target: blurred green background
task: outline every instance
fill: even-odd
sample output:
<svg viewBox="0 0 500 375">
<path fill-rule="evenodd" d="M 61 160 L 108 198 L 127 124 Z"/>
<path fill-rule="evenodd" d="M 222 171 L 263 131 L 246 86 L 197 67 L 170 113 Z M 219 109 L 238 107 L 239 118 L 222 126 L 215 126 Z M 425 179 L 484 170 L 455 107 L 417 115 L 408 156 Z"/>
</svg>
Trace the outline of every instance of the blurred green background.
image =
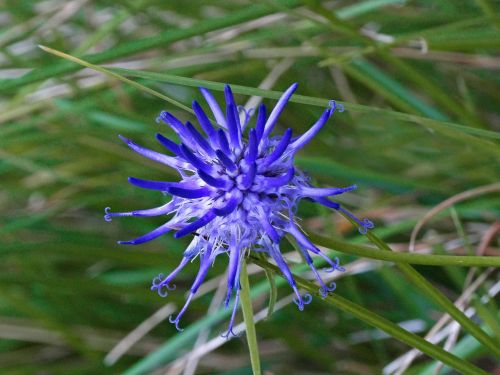
<svg viewBox="0 0 500 375">
<path fill-rule="evenodd" d="M 237 100 L 244 105 L 256 88 L 281 92 L 293 82 L 299 82 L 298 103 L 289 103 L 280 120 L 278 133 L 291 126 L 297 135 L 313 124 L 330 98 L 345 102 L 346 112 L 336 114 L 320 135 L 300 153 L 297 162 L 321 186 L 359 185 L 359 190 L 342 196 L 342 202 L 359 216 L 374 220 L 377 234 L 397 250 L 407 251 L 412 228 L 434 206 L 459 193 L 498 182 L 500 32 L 499 3 L 493 0 L 447 1 L 362 0 L 358 1 L 274 0 L 191 1 L 3 0 L 0 9 L 0 374 L 111 374 L 122 373 L 189 374 L 250 374 L 251 370 L 245 338 L 216 342 L 228 323 L 218 312 L 221 299 L 219 288 L 227 264 L 221 256 L 214 266 L 200 298 L 193 302 L 182 323 L 186 330 L 179 334 L 167 319 L 182 303 L 198 267 L 194 263 L 177 278 L 177 289 L 164 300 L 149 290 L 151 279 L 161 272 L 168 273 L 178 263 L 188 240 L 174 240 L 170 234 L 138 247 L 121 247 L 115 242 L 140 236 L 162 223 L 162 218 L 123 218 L 107 224 L 103 219 L 104 207 L 125 211 L 158 206 L 166 199 L 162 195 L 129 186 L 127 176 L 168 181 L 174 172 L 132 153 L 117 137 L 118 133 L 159 151 L 154 133 L 170 134 L 170 130 L 154 121 L 161 110 L 169 110 L 185 121 L 194 119 L 191 114 L 140 89 L 40 50 L 38 43 L 111 68 L 145 86 L 187 105 L 201 97 L 193 81 L 175 76 L 239 85 Z M 256 326 L 263 367 L 267 374 L 395 374 L 404 369 L 401 357 L 411 348 L 315 298 L 301 313 L 287 300 L 290 289 L 279 287 L 277 311 Z M 424 337 L 443 313 L 391 264 L 347 255 L 338 248 L 336 253 L 347 270 L 337 282 L 336 293 Z M 486 194 L 476 194 L 445 209 L 425 224 L 417 237 L 416 250 L 426 253 L 499 255 L 498 240 L 499 187 Z M 498 310 L 490 296 L 498 292 L 497 274 L 484 268 L 416 266 L 420 272 L 454 302 L 476 280 L 461 309 L 472 308 L 476 320 L 499 339 Z M 354 243 L 367 242 L 341 215 L 305 203 L 299 208 L 305 230 Z M 467 333 L 452 327 L 439 343 L 488 372 L 496 371 L 494 357 Z M 257 288 L 253 306 L 256 313 L 268 306 L 267 278 L 260 267 L 251 266 L 251 284 Z M 426 356 L 407 363 L 407 374 L 454 373 Z M 291 262 L 301 262 L 291 248 L 284 247 Z M 272 91 L 262 91 L 269 106 L 274 104 Z M 197 360 L 192 351 L 203 350 Z M 151 76 L 137 71 L 157 72 Z"/>
</svg>

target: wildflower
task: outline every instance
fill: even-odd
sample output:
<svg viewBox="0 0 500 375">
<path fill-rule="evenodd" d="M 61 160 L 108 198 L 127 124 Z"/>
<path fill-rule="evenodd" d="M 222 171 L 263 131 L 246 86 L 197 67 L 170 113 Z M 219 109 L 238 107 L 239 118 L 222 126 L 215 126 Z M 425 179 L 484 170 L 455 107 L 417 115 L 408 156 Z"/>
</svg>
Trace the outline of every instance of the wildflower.
<svg viewBox="0 0 500 375">
<path fill-rule="evenodd" d="M 358 223 L 363 233 L 374 225 L 368 220 L 362 221 L 328 198 L 355 189 L 355 185 L 343 188 L 319 188 L 311 185 L 307 176 L 294 166 L 294 157 L 320 130 L 337 109 L 344 109 L 333 100 L 317 121 L 302 135 L 294 138 L 290 127 L 280 136 L 270 136 L 282 111 L 297 87 L 295 83 L 284 92 L 268 117 L 264 105 L 259 106 L 254 127 L 246 131 L 253 112 L 246 112 L 242 122 L 230 86 L 225 86 L 225 113 L 208 90 L 199 88 L 220 128 L 215 128 L 200 105 L 194 100 L 192 107 L 204 135 L 188 121 L 185 124 L 168 112 L 162 112 L 157 120 L 168 124 L 182 141 L 178 144 L 160 134 L 155 137 L 173 156 L 143 148 L 125 137 L 120 137 L 131 149 L 148 158 L 177 170 L 181 178 L 180 182 L 153 181 L 130 177 L 128 182 L 141 188 L 155 190 L 171 195 L 171 200 L 160 207 L 129 212 L 112 212 L 107 207 L 105 218 L 108 222 L 114 216 L 149 216 L 172 215 L 168 221 L 151 232 L 132 240 L 118 243 L 137 245 L 154 239 L 175 229 L 174 238 L 194 235 L 180 263 L 168 276 L 160 275 L 154 279 L 151 288 L 163 297 L 174 288 L 173 280 L 188 262 L 199 256 L 199 271 L 192 285 L 185 304 L 176 317 L 170 319 L 180 331 L 179 322 L 204 279 L 209 268 L 219 254 L 228 254 L 226 308 L 234 294 L 234 303 L 227 336 L 231 335 L 239 300 L 241 266 L 248 251 L 264 252 L 274 260 L 296 295 L 294 302 L 301 311 L 311 300 L 310 294 L 301 295 L 291 272 L 280 251 L 280 241 L 287 233 L 295 239 L 302 254 L 320 285 L 320 294 L 324 297 L 335 289 L 335 284 L 325 285 L 313 263 L 310 253 L 322 257 L 329 265 L 328 271 L 343 270 L 337 259 L 332 260 L 320 251 L 303 233 L 296 223 L 294 214 L 300 199 L 307 199 L 345 213 Z"/>
</svg>

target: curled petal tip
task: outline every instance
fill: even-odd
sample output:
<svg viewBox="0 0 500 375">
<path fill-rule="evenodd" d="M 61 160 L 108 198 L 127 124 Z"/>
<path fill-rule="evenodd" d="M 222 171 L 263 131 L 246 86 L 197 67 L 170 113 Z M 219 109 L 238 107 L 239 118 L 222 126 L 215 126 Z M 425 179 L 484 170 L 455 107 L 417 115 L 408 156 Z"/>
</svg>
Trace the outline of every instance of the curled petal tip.
<svg viewBox="0 0 500 375">
<path fill-rule="evenodd" d="M 364 226 L 369 229 L 370 229 L 374 228 L 374 224 L 371 220 L 367 219 L 364 219 L 363 222 Z"/>
<path fill-rule="evenodd" d="M 367 219 L 363 219 L 358 228 L 358 230 L 361 234 L 365 235 L 368 231 L 369 229 L 373 229 L 375 225 L 374 224 L 371 220 Z"/>
<path fill-rule="evenodd" d="M 311 303 L 312 301 L 312 295 L 309 293 L 307 293 L 303 296 L 304 300 L 304 304 L 307 305 Z"/>
<path fill-rule="evenodd" d="M 340 272 L 345 272 L 345 268 L 341 266 L 340 265 L 340 261 L 338 257 L 335 257 L 334 259 L 335 261 L 335 265 L 336 263 L 335 269 L 339 271 Z"/>
<path fill-rule="evenodd" d="M 169 322 L 175 325 L 175 328 L 180 332 L 182 332 L 184 329 L 180 327 L 179 326 L 180 320 L 172 315 L 169 318 Z"/>
<path fill-rule="evenodd" d="M 234 332 L 231 327 L 227 332 L 226 332 L 220 335 L 223 338 L 227 340 L 231 340 L 230 339 L 239 337 L 239 335 Z"/>
<path fill-rule="evenodd" d="M 111 218 L 110 212 L 111 208 L 110 207 L 106 207 L 104 211 L 105 211 L 104 220 L 108 222 L 111 222 L 112 220 L 112 216 Z"/>
<path fill-rule="evenodd" d="M 345 109 L 343 104 L 339 103 L 338 104 L 335 100 L 331 100 L 329 103 L 329 107 L 331 108 L 331 114 L 332 114 L 336 111 L 341 112 L 345 111 L 343 110 Z"/>
<path fill-rule="evenodd" d="M 332 293 L 336 288 L 336 284 L 337 283 L 333 282 L 329 284 L 331 285 L 324 285 L 319 291 L 320 294 L 323 299 L 327 297 L 329 293 Z"/>
<path fill-rule="evenodd" d="M 153 279 L 152 284 L 152 289 L 158 287 L 164 279 L 165 277 L 161 272 L 158 276 Z"/>
<path fill-rule="evenodd" d="M 304 306 L 310 304 L 312 301 L 312 295 L 308 293 L 305 294 L 299 298 L 298 297 L 293 299 L 293 302 L 297 305 L 299 310 L 302 311 L 304 310 Z"/>
<path fill-rule="evenodd" d="M 303 302 L 297 299 L 294 299 L 293 301 L 297 306 L 299 310 L 299 311 L 303 311 L 304 310 L 304 306 Z"/>
<path fill-rule="evenodd" d="M 160 297 L 164 298 L 168 296 L 168 286 L 167 288 L 163 287 L 159 287 L 161 288 L 157 288 L 157 293 Z"/>
</svg>

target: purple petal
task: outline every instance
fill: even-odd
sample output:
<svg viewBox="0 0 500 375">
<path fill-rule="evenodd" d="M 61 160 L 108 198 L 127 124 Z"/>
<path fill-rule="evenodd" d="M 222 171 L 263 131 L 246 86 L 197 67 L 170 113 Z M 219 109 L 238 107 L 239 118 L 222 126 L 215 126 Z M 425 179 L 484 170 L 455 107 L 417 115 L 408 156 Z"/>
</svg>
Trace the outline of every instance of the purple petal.
<svg viewBox="0 0 500 375">
<path fill-rule="evenodd" d="M 313 197 L 324 197 L 334 195 L 339 195 L 344 193 L 350 191 L 357 189 L 357 185 L 351 185 L 351 186 L 344 188 L 325 188 L 305 187 L 301 187 L 300 191 L 302 196 Z"/>
<path fill-rule="evenodd" d="M 261 164 L 262 166 L 266 166 L 271 164 L 282 156 L 289 144 L 292 136 L 292 129 L 288 128 L 273 151 L 263 160 Z"/>
<path fill-rule="evenodd" d="M 292 167 L 284 174 L 280 176 L 272 177 L 268 177 L 262 176 L 262 177 L 257 185 L 260 191 L 261 190 L 265 190 L 280 187 L 286 184 L 293 178 L 295 169 Z"/>
<path fill-rule="evenodd" d="M 183 156 L 179 146 L 176 143 L 165 137 L 161 134 L 157 133 L 156 135 L 156 139 L 168 150 L 178 156 Z"/>
<path fill-rule="evenodd" d="M 340 208 L 340 204 L 329 200 L 326 198 L 318 197 L 316 197 L 312 200 L 314 201 L 329 208 L 331 208 L 337 210 Z"/>
<path fill-rule="evenodd" d="M 148 233 L 147 234 L 132 240 L 126 241 L 118 241 L 118 244 L 125 245 L 135 245 L 144 243 L 152 240 L 166 233 L 172 229 L 172 225 L 170 221 Z"/>
<path fill-rule="evenodd" d="M 237 166 L 236 165 L 224 152 L 220 150 L 216 150 L 216 154 L 221 163 L 231 172 L 235 172 L 237 170 Z"/>
<path fill-rule="evenodd" d="M 220 178 L 214 177 L 208 174 L 201 170 L 198 170 L 198 176 L 204 181 L 208 184 L 214 187 L 222 189 L 227 190 L 235 183 L 226 178 Z"/>
<path fill-rule="evenodd" d="M 213 208 L 214 212 L 217 216 L 226 216 L 233 212 L 236 208 L 240 202 L 240 198 L 242 198 L 237 196 L 233 196 L 227 200 L 227 201 L 226 205 L 220 208 L 216 207 Z"/>
<path fill-rule="evenodd" d="M 197 145 L 193 141 L 190 133 L 183 124 L 183 123 L 174 116 L 168 112 L 162 111 L 160 114 L 159 118 L 171 127 L 179 137 L 182 142 L 188 145 L 194 149 Z"/>
<path fill-rule="evenodd" d="M 226 154 L 230 154 L 231 152 L 229 146 L 228 140 L 225 132 L 223 129 L 219 129 L 217 133 L 218 144 L 219 144 L 221 150 Z"/>
<path fill-rule="evenodd" d="M 215 152 L 212 147 L 211 147 L 207 141 L 190 122 L 186 122 L 186 128 L 191 134 L 192 138 L 200 147 L 202 149 L 211 157 L 215 156 Z"/>
<path fill-rule="evenodd" d="M 316 123 L 306 132 L 301 136 L 294 141 L 290 146 L 294 153 L 303 147 L 320 131 L 332 114 L 334 112 L 328 107 L 323 113 Z"/>
<path fill-rule="evenodd" d="M 152 291 L 157 290 L 157 292 L 160 296 L 164 297 L 167 295 L 167 291 L 163 289 L 171 290 L 175 289 L 175 285 L 170 285 L 171 282 L 175 277 L 185 266 L 189 262 L 190 258 L 184 256 L 179 264 L 167 277 L 163 278 L 161 274 L 158 276 L 159 280 L 153 279 L 153 282 L 151 288 Z"/>
<path fill-rule="evenodd" d="M 170 323 L 175 324 L 177 330 L 181 331 L 183 330 L 179 327 L 179 323 L 181 318 L 187 309 L 193 297 L 202 283 L 207 273 L 210 266 L 211 262 L 210 263 L 211 250 L 207 249 L 207 251 L 202 254 L 201 258 L 200 268 L 196 278 L 191 287 L 191 291 L 189 294 L 184 306 L 183 307 L 174 319 L 172 315 L 169 319 Z"/>
<path fill-rule="evenodd" d="M 224 87 L 224 93 L 225 97 L 226 105 L 231 105 L 231 104 L 235 105 L 234 95 L 233 94 L 230 85 L 226 84 Z"/>
<path fill-rule="evenodd" d="M 200 268 L 198 273 L 191 287 L 191 293 L 196 293 L 199 287 L 200 287 L 204 280 L 212 262 L 212 248 L 210 244 L 209 246 L 206 250 L 201 256 L 200 264 Z"/>
<path fill-rule="evenodd" d="M 226 102 L 226 111 L 228 126 L 229 131 L 230 129 L 230 117 L 233 118 L 236 129 L 238 141 L 238 144 L 241 148 L 241 130 L 242 126 L 241 126 L 239 117 L 238 108 L 235 102 L 233 93 L 230 86 L 226 84 L 224 90 Z M 232 117 L 229 112 L 229 107 L 233 108 L 232 109 Z"/>
<path fill-rule="evenodd" d="M 269 237 L 275 243 L 279 243 L 280 241 L 280 237 L 278 233 L 274 227 L 270 223 L 267 215 L 260 214 L 259 216 L 259 220 L 261 223 L 266 233 Z"/>
<path fill-rule="evenodd" d="M 338 261 L 337 263 L 333 261 L 318 248 L 291 222 L 289 226 L 288 231 L 296 240 L 300 247 L 302 247 L 321 257 L 331 266 L 333 270 L 338 268 Z"/>
<path fill-rule="evenodd" d="M 227 124 L 223 113 L 220 107 L 215 99 L 212 95 L 207 89 L 200 87 L 200 91 L 204 97 L 212 112 L 214 116 L 217 123 L 221 126 L 225 128 L 227 128 Z"/>
<path fill-rule="evenodd" d="M 185 167 L 185 163 L 184 163 L 173 157 L 162 154 L 142 147 L 138 145 L 132 141 L 120 135 L 120 139 L 128 145 L 131 149 L 140 154 L 152 160 L 163 164 L 176 169 Z"/>
<path fill-rule="evenodd" d="M 253 183 L 256 175 L 256 164 L 255 162 L 249 165 L 248 166 L 248 170 L 243 174 L 239 176 L 238 175 L 237 181 L 239 181 L 239 185 L 244 189 L 248 189 Z"/>
<path fill-rule="evenodd" d="M 175 205 L 173 201 L 171 201 L 166 204 L 155 208 L 150 209 L 138 210 L 132 211 L 132 216 L 148 217 L 153 216 L 157 216 L 167 214 L 169 213 L 174 209 Z"/>
<path fill-rule="evenodd" d="M 185 227 L 174 234 L 175 239 L 176 238 L 180 238 L 206 225 L 214 219 L 215 219 L 216 215 L 213 210 L 209 210 L 205 215 L 200 218 L 189 224 Z"/>
<path fill-rule="evenodd" d="M 107 221 L 111 221 L 111 217 L 122 216 L 157 216 L 166 214 L 170 212 L 174 209 L 175 205 L 172 200 L 164 205 L 155 208 L 142 210 L 137 210 L 129 212 L 110 212 L 109 207 L 105 209 L 105 214 L 106 212 L 105 219 Z"/>
<path fill-rule="evenodd" d="M 240 289 L 239 285 L 239 281 L 238 281 L 236 286 L 236 293 L 233 305 L 233 308 L 230 320 L 228 327 L 228 331 L 224 334 L 221 335 L 223 338 L 230 339 L 232 335 L 234 337 L 238 337 L 238 336 L 233 330 L 234 323 L 235 317 L 239 304 Z"/>
<path fill-rule="evenodd" d="M 229 138 L 230 144 L 233 148 L 237 148 L 241 147 L 240 128 L 239 124 L 237 122 L 237 117 L 235 114 L 236 108 L 234 104 L 229 104 L 226 111 L 227 115 L 227 122 L 229 134 Z"/>
<path fill-rule="evenodd" d="M 193 165 L 196 169 L 201 170 L 209 174 L 213 172 L 213 167 L 203 161 L 192 152 L 185 144 L 181 144 L 180 148 L 183 155 L 186 160 Z"/>
<path fill-rule="evenodd" d="M 279 249 L 277 245 L 273 245 L 269 247 L 269 253 L 276 263 L 285 278 L 288 282 L 291 287 L 295 290 L 296 288 L 296 283 L 290 270 L 288 266 L 284 260 Z M 298 296 L 300 297 L 300 293 Z"/>
<path fill-rule="evenodd" d="M 264 104 L 259 105 L 258 113 L 255 127 L 256 133 L 257 144 L 258 142 L 259 144 L 263 134 L 266 121 L 266 108 Z"/>
<path fill-rule="evenodd" d="M 315 276 L 317 280 L 320 285 L 320 289 L 319 291 L 322 298 L 326 298 L 327 294 L 334 291 L 336 287 L 336 285 L 334 282 L 329 285 L 331 286 L 327 286 L 319 274 L 316 268 L 313 263 L 313 261 L 309 253 L 300 246 L 299 245 L 299 249 L 309 267 Z"/>
<path fill-rule="evenodd" d="M 250 129 L 248 137 L 249 137 L 247 152 L 245 159 L 248 165 L 249 164 L 254 163 L 258 155 L 258 144 L 255 129 Z"/>
<path fill-rule="evenodd" d="M 168 188 L 167 192 L 173 195 L 185 198 L 193 199 L 205 197 L 212 195 L 213 191 L 212 189 L 208 187 L 194 188 L 183 188 L 174 186 L 169 188 Z"/>
<path fill-rule="evenodd" d="M 275 125 L 277 120 L 290 98 L 293 94 L 297 88 L 298 84 L 294 83 L 285 91 L 278 101 L 278 102 L 274 108 L 268 118 L 264 128 L 263 138 L 268 137 Z"/>
<path fill-rule="evenodd" d="M 130 183 L 136 186 L 147 189 L 163 191 L 167 191 L 174 183 L 171 182 L 155 181 L 139 179 L 140 178 L 129 177 L 128 179 L 129 183 Z"/>
<path fill-rule="evenodd" d="M 233 243 L 229 250 L 230 250 L 230 255 L 227 274 L 228 274 L 227 279 L 227 295 L 225 301 L 225 306 L 228 306 L 231 294 L 234 287 L 237 282 L 236 278 L 239 272 L 239 268 L 241 263 L 240 260 L 240 248 L 237 243 Z"/>
<path fill-rule="evenodd" d="M 173 318 L 173 315 L 169 317 L 169 322 L 175 325 L 175 328 L 180 332 L 184 331 L 182 330 L 184 329 L 179 326 L 180 320 L 181 318 L 187 309 L 194 295 L 193 293 L 190 293 L 183 307 L 175 318 Z"/>
<path fill-rule="evenodd" d="M 193 101 L 192 106 L 193 109 L 200 125 L 204 131 L 211 141 L 213 146 L 215 144 L 216 140 L 216 132 L 210 121 L 201 106 L 195 101 Z"/>
<path fill-rule="evenodd" d="M 358 229 L 361 234 L 366 234 L 368 230 L 374 228 L 374 226 L 373 222 L 368 219 L 365 219 L 361 220 L 349 211 L 341 207 L 340 206 L 337 210 L 341 212 L 342 212 L 353 220 L 358 224 Z"/>
</svg>

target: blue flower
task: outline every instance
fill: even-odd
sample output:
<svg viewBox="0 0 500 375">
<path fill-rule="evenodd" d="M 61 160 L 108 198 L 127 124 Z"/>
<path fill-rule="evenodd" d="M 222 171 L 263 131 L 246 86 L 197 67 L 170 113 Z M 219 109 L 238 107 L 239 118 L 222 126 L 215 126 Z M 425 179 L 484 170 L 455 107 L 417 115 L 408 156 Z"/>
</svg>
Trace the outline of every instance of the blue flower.
<svg viewBox="0 0 500 375">
<path fill-rule="evenodd" d="M 160 134 L 155 137 L 172 155 L 168 155 L 144 148 L 125 138 L 119 136 L 131 149 L 148 158 L 175 169 L 180 175 L 180 182 L 153 181 L 130 177 L 128 182 L 141 188 L 156 190 L 171 196 L 171 200 L 160 207 L 129 212 L 111 212 L 107 207 L 105 218 L 108 222 L 114 216 L 151 216 L 170 215 L 168 221 L 151 232 L 132 240 L 117 243 L 135 245 L 150 241 L 175 229 L 174 238 L 194 235 L 180 263 L 168 276 L 160 275 L 153 280 L 151 289 L 164 296 L 174 288 L 173 280 L 186 264 L 198 256 L 200 267 L 185 304 L 176 317 L 170 319 L 180 331 L 179 321 L 204 279 L 209 268 L 220 253 L 228 255 L 226 308 L 234 294 L 234 303 L 227 335 L 231 334 L 239 300 L 241 266 L 248 251 L 264 252 L 275 261 L 296 295 L 295 302 L 300 310 L 312 300 L 310 295 L 301 296 L 291 272 L 280 251 L 280 240 L 287 234 L 293 236 L 302 254 L 320 285 L 320 294 L 324 297 L 335 289 L 335 284 L 326 285 L 313 264 L 311 254 L 321 256 L 329 265 L 328 271 L 343 270 L 337 259 L 332 260 L 319 250 L 299 228 L 295 218 L 296 207 L 301 199 L 306 199 L 347 214 L 358 223 L 363 233 L 374 225 L 368 220 L 360 220 L 329 198 L 356 189 L 355 185 L 343 188 L 319 188 L 311 185 L 307 176 L 294 166 L 294 155 L 317 134 L 337 109 L 344 110 L 333 101 L 316 122 L 302 135 L 294 138 L 290 127 L 280 136 L 270 136 L 282 111 L 297 87 L 294 83 L 284 93 L 268 117 L 265 105 L 259 106 L 254 127 L 247 130 L 253 112 L 243 110 L 244 120 L 240 121 L 239 108 L 235 103 L 230 86 L 225 86 L 225 113 L 208 90 L 200 89 L 219 127 L 215 128 L 200 105 L 195 100 L 192 106 L 203 134 L 188 121 L 185 124 L 168 112 L 162 112 L 157 120 L 168 124 L 182 141 L 178 144 Z"/>
</svg>

